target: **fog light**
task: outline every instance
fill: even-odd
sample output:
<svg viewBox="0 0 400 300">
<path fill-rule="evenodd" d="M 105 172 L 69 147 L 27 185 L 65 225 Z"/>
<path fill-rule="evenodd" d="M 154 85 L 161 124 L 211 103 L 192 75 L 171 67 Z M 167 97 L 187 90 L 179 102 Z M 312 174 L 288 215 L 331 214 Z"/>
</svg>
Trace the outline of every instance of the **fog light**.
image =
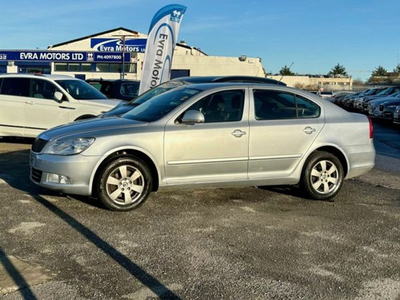
<svg viewBox="0 0 400 300">
<path fill-rule="evenodd" d="M 63 184 L 72 184 L 72 180 L 67 176 L 56 174 L 48 173 L 47 176 L 47 182 Z"/>
</svg>

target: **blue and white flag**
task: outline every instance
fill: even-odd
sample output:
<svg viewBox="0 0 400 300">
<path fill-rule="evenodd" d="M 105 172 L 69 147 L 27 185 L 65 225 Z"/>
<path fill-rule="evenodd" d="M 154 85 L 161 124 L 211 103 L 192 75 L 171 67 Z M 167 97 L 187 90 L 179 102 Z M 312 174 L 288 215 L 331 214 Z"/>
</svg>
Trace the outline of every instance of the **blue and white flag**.
<svg viewBox="0 0 400 300">
<path fill-rule="evenodd" d="M 147 40 L 142 76 L 139 90 L 139 94 L 141 94 L 149 89 L 166 81 L 170 80 L 173 54 L 177 41 L 180 25 L 187 7 L 177 4 L 173 4 L 164 7 L 157 12 L 153 18 L 151 23 Z"/>
</svg>

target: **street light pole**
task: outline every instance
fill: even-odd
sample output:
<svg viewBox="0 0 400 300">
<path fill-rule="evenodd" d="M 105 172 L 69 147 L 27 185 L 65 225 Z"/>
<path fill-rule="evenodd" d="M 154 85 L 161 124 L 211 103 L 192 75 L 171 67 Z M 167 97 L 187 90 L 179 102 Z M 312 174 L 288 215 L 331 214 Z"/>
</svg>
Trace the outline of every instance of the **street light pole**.
<svg viewBox="0 0 400 300">
<path fill-rule="evenodd" d="M 120 37 L 120 40 L 121 38 L 123 43 L 122 54 L 122 69 L 120 73 L 120 79 L 123 80 L 124 80 L 125 76 L 125 55 L 126 51 L 125 47 L 126 43 L 126 37 L 137 37 L 140 35 L 134 35 L 123 34 L 119 35 L 114 35 L 112 36 Z"/>
<path fill-rule="evenodd" d="M 122 37 L 123 42 L 122 57 L 122 65 L 121 80 L 124 80 L 125 74 L 125 43 L 126 37 L 124 34 Z"/>
</svg>

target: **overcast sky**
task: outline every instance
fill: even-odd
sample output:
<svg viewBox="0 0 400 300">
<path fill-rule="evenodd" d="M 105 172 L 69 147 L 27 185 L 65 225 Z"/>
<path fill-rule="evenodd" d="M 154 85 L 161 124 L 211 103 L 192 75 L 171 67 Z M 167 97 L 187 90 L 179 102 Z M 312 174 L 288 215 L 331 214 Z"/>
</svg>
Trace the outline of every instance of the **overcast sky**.
<svg viewBox="0 0 400 300">
<path fill-rule="evenodd" d="M 276 1 L 254 0 L 239 1 L 233 0 L 170 1 L 158 0 L 105 0 L 71 0 L 67 1 L 47 0 L 19 0 L 2 5 L 2 14 L 0 30 L 0 49 L 44 49 L 50 45 L 119 27 L 123 27 L 147 34 L 151 19 L 160 8 L 168 4 L 179 3 L 188 7 L 182 23 L 178 40 L 185 40 L 187 44 L 201 49 L 209 55 L 261 57 L 266 72 L 278 73 L 282 66 L 293 64 L 292 71 L 301 74 L 327 74 L 332 67 L 338 63 L 342 64 L 353 78 L 367 79 L 375 68 L 380 65 L 391 71 L 399 61 L 400 49 L 400 24 L 399 20 L 400 2 L 384 0 L 377 1 L 367 0 L 362 1 L 342 0 L 331 1 L 285 0 Z"/>
</svg>

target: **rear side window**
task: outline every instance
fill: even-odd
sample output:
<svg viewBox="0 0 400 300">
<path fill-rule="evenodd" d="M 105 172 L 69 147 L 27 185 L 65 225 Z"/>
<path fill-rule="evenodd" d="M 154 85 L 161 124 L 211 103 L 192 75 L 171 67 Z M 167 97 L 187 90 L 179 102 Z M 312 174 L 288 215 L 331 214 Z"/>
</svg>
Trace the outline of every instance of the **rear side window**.
<svg viewBox="0 0 400 300">
<path fill-rule="evenodd" d="M 315 118 L 320 116 L 320 109 L 318 105 L 303 97 L 290 93 L 278 91 L 266 90 L 254 90 L 255 116 L 257 120 L 269 120 L 286 119 L 309 118 Z"/>
<path fill-rule="evenodd" d="M 319 117 L 320 113 L 320 109 L 318 105 L 307 99 L 300 96 L 296 95 L 297 109 L 297 117 L 300 118 L 315 118 Z"/>
<path fill-rule="evenodd" d="M 133 98 L 138 96 L 139 84 L 140 83 L 122 83 L 121 86 L 120 91 L 121 95 L 127 97 L 131 97 Z"/>
<path fill-rule="evenodd" d="M 23 96 L 28 97 L 29 95 L 29 85 L 30 79 L 28 78 L 3 78 L 3 83 L 1 89 L 1 94 L 7 95 L 18 96 Z"/>
</svg>

